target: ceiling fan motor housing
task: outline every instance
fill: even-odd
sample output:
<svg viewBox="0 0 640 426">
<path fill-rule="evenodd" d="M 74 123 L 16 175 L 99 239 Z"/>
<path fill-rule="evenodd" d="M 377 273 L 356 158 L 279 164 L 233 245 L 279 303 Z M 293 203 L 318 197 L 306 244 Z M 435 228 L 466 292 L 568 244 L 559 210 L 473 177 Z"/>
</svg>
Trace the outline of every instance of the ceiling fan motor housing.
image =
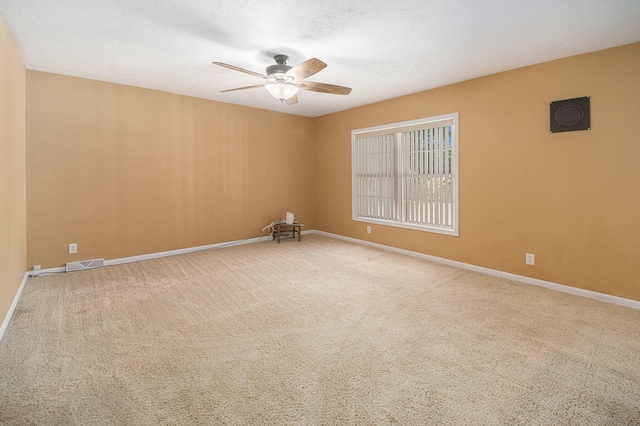
<svg viewBox="0 0 640 426">
<path fill-rule="evenodd" d="M 286 65 L 289 59 L 288 55 L 275 55 L 274 58 L 276 65 L 272 65 L 266 68 L 266 73 L 269 77 L 273 77 L 279 80 L 293 67 Z"/>
</svg>

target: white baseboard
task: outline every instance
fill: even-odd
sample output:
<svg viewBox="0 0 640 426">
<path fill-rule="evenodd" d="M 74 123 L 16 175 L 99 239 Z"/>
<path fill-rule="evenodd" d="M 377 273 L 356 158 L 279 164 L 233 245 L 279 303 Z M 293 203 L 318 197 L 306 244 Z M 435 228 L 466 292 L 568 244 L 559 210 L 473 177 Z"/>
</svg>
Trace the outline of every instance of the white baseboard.
<svg viewBox="0 0 640 426">
<path fill-rule="evenodd" d="M 316 230 L 313 230 L 308 232 L 359 244 L 373 247 L 426 260 L 448 265 L 489 275 L 507 279 L 518 282 L 546 288 L 553 290 L 615 304 L 624 306 L 636 309 L 640 309 L 640 301 L 633 300 L 602 293 L 587 290 L 546 281 L 496 270 L 433 256 L 407 250 L 392 247 L 367 241 Z"/>
<path fill-rule="evenodd" d="M 187 248 L 134 256 L 123 258 L 109 260 L 105 260 L 105 266 L 109 266 L 140 261 L 148 260 L 177 255 L 190 253 L 198 251 L 222 248 L 228 246 L 242 245 L 255 243 L 272 239 L 271 235 L 270 236 L 256 237 L 243 240 L 239 240 L 227 242 L 194 247 Z"/>
<path fill-rule="evenodd" d="M 159 252 L 147 254 L 107 260 L 104 261 L 104 266 L 109 266 L 160 258 L 165 257 L 189 253 L 199 251 L 226 247 L 227 246 L 249 244 L 273 239 L 270 235 L 269 236 L 257 237 L 247 239 L 213 244 Z M 28 272 L 29 276 L 35 277 L 41 275 L 55 273 L 66 272 L 66 267 L 55 267 Z"/>
<path fill-rule="evenodd" d="M 16 294 L 10 307 L 0 327 L 0 340 L 1 340 L 8 326 L 14 312 L 16 308 L 20 297 L 30 273 L 26 272 L 24 276 Z"/>
</svg>

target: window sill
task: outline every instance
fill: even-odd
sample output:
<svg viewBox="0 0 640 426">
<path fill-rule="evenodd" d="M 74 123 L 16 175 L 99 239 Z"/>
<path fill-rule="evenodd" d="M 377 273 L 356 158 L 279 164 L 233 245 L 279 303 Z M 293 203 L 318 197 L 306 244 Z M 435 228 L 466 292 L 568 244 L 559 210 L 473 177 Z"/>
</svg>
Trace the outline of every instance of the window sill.
<svg viewBox="0 0 640 426">
<path fill-rule="evenodd" d="M 441 227 L 420 225 L 408 223 L 404 223 L 400 222 L 366 218 L 367 217 L 353 217 L 352 219 L 355 221 L 368 223 L 387 226 L 407 229 L 440 234 L 459 237 L 459 233 L 457 228 Z"/>
</svg>

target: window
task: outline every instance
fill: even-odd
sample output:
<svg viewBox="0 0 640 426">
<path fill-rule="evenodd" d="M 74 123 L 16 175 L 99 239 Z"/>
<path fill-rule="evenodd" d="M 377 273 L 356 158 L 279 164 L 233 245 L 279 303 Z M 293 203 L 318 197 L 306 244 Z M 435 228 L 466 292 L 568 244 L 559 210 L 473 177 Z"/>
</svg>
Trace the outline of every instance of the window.
<svg viewBox="0 0 640 426">
<path fill-rule="evenodd" d="M 352 194 L 352 212 L 354 220 L 388 225 L 458 236 L 458 112 L 445 115 L 362 129 L 352 130 L 352 169 L 353 173 Z"/>
</svg>

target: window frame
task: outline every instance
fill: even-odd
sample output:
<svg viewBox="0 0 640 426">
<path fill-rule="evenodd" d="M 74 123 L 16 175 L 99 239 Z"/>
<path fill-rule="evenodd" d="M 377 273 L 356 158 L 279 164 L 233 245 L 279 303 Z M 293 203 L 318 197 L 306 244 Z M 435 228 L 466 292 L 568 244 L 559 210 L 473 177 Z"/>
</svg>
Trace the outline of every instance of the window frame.
<svg viewBox="0 0 640 426">
<path fill-rule="evenodd" d="M 454 236 L 459 236 L 459 112 L 452 113 L 406 121 L 386 124 L 370 127 L 352 130 L 351 134 L 352 178 L 352 220 L 362 222 L 389 226 Z M 404 221 L 383 219 L 359 216 L 358 189 L 358 178 L 357 174 L 358 168 L 356 153 L 356 138 L 368 134 L 392 134 L 397 137 L 409 129 L 414 129 L 422 126 L 426 129 L 437 128 L 437 123 L 453 121 L 451 133 L 451 183 L 452 222 L 451 226 L 447 226 L 428 224 L 418 224 Z M 396 203 L 401 203 L 407 199 L 404 185 L 397 184 Z M 403 167 L 396 167 L 395 172 L 395 177 L 398 181 L 403 178 Z M 400 166 L 402 162 L 402 151 L 396 155 L 396 164 Z M 398 140 L 397 145 L 401 146 L 402 142 Z"/>
</svg>

